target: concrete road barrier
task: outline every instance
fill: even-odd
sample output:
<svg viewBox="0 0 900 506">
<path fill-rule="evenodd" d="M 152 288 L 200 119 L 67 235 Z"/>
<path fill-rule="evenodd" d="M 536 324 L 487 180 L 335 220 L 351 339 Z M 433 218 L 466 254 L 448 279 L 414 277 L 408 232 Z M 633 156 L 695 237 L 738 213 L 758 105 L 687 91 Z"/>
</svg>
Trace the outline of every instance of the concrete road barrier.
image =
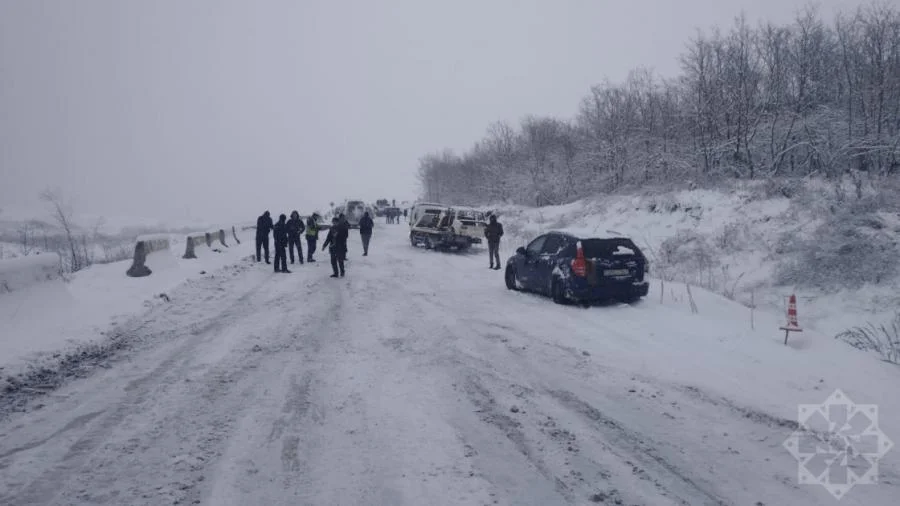
<svg viewBox="0 0 900 506">
<path fill-rule="evenodd" d="M 196 247 L 205 243 L 207 247 L 211 248 L 215 247 L 217 242 L 226 248 L 228 247 L 226 233 L 224 228 L 216 230 L 194 234 L 187 236 L 186 241 L 185 253 L 182 258 L 187 259 L 196 259 Z M 232 230 L 235 236 L 235 240 L 240 244 L 233 226 Z"/>
<path fill-rule="evenodd" d="M 206 241 L 206 234 L 195 234 L 187 236 L 186 240 L 186 244 L 185 253 L 182 258 L 187 259 L 196 259 L 196 247 L 205 243 Z"/>
<path fill-rule="evenodd" d="M 223 247 L 228 247 L 225 241 L 225 234 L 224 229 L 219 229 L 217 230 L 209 231 L 205 233 L 206 242 L 208 247 L 212 248 L 217 240 Z"/>
<path fill-rule="evenodd" d="M 168 250 L 170 247 L 169 237 L 164 235 L 149 235 L 138 237 L 136 243 L 133 263 L 126 273 L 130 277 L 143 277 L 151 275 L 152 271 L 146 264 L 148 255 L 154 252 Z"/>
</svg>

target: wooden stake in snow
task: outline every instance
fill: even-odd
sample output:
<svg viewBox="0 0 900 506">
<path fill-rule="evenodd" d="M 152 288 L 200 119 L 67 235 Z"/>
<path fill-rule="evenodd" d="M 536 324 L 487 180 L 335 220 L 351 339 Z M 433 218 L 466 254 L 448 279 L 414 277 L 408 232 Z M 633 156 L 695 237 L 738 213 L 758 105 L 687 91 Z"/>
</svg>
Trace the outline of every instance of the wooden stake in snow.
<svg viewBox="0 0 900 506">
<path fill-rule="evenodd" d="M 755 330 L 754 316 L 755 304 L 755 290 L 751 292 L 750 317 L 751 327 L 752 330 Z"/>
<path fill-rule="evenodd" d="M 696 304 L 692 296 L 692 294 L 691 289 L 689 284 L 686 285 L 686 290 L 688 295 L 689 301 L 690 306 L 693 314 L 697 314 L 699 312 Z"/>
</svg>

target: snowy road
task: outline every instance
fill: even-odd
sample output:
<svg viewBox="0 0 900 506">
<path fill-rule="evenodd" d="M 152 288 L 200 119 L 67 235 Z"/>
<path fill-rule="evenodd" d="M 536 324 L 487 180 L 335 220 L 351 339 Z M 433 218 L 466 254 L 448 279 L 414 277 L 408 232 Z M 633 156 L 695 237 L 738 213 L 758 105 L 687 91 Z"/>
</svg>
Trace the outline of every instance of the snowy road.
<svg viewBox="0 0 900 506">
<path fill-rule="evenodd" d="M 36 400 L 39 404 L 0 423 L 0 504 L 418 505 L 445 504 L 552 505 L 556 504 L 815 505 L 834 502 L 823 488 L 797 485 L 797 463 L 781 445 L 792 429 L 791 422 L 678 380 L 679 370 L 694 367 L 680 343 L 692 339 L 691 315 L 647 300 L 639 304 L 592 308 L 560 307 L 538 297 L 505 291 L 501 271 L 489 271 L 480 251 L 461 255 L 411 249 L 402 226 L 379 226 L 369 257 L 362 257 L 353 233 L 347 279 L 334 280 L 322 256 L 318 265 L 297 267 L 291 275 L 273 275 L 267 266 L 244 263 L 170 292 L 171 303 L 158 305 L 130 321 L 121 330 L 140 344 L 109 366 Z M 894 504 L 900 485 L 895 460 L 884 462 L 881 485 L 855 488 L 840 504 Z"/>
</svg>

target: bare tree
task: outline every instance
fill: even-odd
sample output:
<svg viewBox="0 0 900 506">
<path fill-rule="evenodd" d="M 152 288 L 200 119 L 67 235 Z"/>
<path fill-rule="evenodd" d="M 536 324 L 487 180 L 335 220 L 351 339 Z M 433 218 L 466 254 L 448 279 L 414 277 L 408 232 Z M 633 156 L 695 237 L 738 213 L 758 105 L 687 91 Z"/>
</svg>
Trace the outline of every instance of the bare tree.
<svg viewBox="0 0 900 506">
<path fill-rule="evenodd" d="M 802 8 L 789 25 L 761 24 L 753 28 L 742 15 L 725 32 L 714 28 L 691 39 L 681 59 L 681 77 L 665 80 L 639 67 L 622 83 L 604 82 L 590 88 L 572 122 L 529 116 L 516 128 L 501 122 L 489 126 L 486 136 L 461 156 L 444 151 L 421 158 L 418 177 L 428 198 L 467 201 L 509 201 L 532 204 L 558 203 L 629 185 L 711 180 L 726 177 L 748 178 L 820 174 L 829 177 L 843 177 L 855 170 L 890 176 L 900 174 L 900 11 L 893 4 L 877 3 L 840 17 L 829 27 L 813 7 Z"/>
<path fill-rule="evenodd" d="M 41 193 L 40 198 L 50 206 L 53 218 L 57 224 L 64 232 L 66 243 L 64 247 L 65 255 L 59 255 L 62 257 L 68 257 L 68 272 L 76 272 L 85 267 L 84 263 L 79 252 L 79 247 L 78 240 L 75 235 L 75 225 L 72 218 L 73 212 L 70 204 L 64 201 L 62 194 L 57 190 L 47 189 Z"/>
<path fill-rule="evenodd" d="M 17 229 L 20 239 L 20 251 L 22 256 L 28 256 L 33 250 L 35 246 L 34 243 L 34 229 L 30 222 L 24 222 Z"/>
</svg>

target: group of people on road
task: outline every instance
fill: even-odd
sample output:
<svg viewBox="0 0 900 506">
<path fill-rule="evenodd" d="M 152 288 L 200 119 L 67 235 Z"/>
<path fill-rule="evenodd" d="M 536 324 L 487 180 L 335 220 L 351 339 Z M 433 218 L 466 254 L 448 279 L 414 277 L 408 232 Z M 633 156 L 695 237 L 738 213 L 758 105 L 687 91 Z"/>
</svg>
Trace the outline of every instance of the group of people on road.
<svg viewBox="0 0 900 506">
<path fill-rule="evenodd" d="M 399 218 L 401 215 L 401 210 L 395 207 L 385 209 L 384 214 L 386 220 L 386 224 L 399 224 L 400 222 Z M 408 211 L 404 209 L 402 212 L 403 217 L 407 216 Z"/>
<path fill-rule="evenodd" d="M 278 221 L 273 223 L 270 212 L 266 211 L 257 219 L 256 234 L 256 262 L 261 262 L 264 258 L 266 263 L 270 265 L 269 237 L 270 231 L 273 235 L 275 252 L 274 257 L 274 271 L 282 273 L 291 273 L 287 268 L 287 259 L 289 254 L 291 265 L 295 263 L 295 249 L 297 254 L 296 259 L 300 265 L 304 264 L 304 258 L 301 237 L 305 234 L 307 245 L 307 262 L 315 262 L 313 255 L 316 249 L 320 227 L 318 223 L 319 215 L 314 213 L 308 217 L 305 224 L 298 211 L 293 210 L 289 220 L 285 214 L 281 214 Z"/>
<path fill-rule="evenodd" d="M 278 273 L 292 273 L 287 268 L 287 259 L 289 254 L 291 265 L 295 263 L 294 252 L 296 248 L 298 264 L 304 264 L 304 257 L 300 238 L 305 232 L 307 244 L 307 252 L 306 262 L 315 262 L 313 255 L 316 250 L 319 231 L 326 228 L 328 232 L 322 245 L 323 249 L 328 247 L 333 271 L 332 278 L 344 277 L 347 257 L 347 244 L 350 226 L 344 214 L 334 217 L 330 226 L 319 225 L 320 214 L 314 212 L 306 221 L 305 225 L 299 214 L 295 209 L 289 220 L 285 214 L 281 214 L 278 221 L 273 223 L 270 212 L 266 211 L 257 219 L 256 236 L 256 261 L 261 262 L 264 258 L 266 263 L 270 265 L 269 238 L 270 231 L 273 235 L 275 252 L 274 257 L 274 270 Z M 358 223 L 363 247 L 363 256 L 368 256 L 369 245 L 375 223 L 367 211 Z"/>
<path fill-rule="evenodd" d="M 273 233 L 275 250 L 274 261 L 274 272 L 291 273 L 287 268 L 287 259 L 289 254 L 291 265 L 295 263 L 294 251 L 296 247 L 298 264 L 304 264 L 303 252 L 300 238 L 305 232 L 307 243 L 307 262 L 315 262 L 313 255 L 316 249 L 320 229 L 327 228 L 328 232 L 322 248 L 328 248 L 333 272 L 332 278 L 345 277 L 347 249 L 350 225 L 344 214 L 334 217 L 330 227 L 321 227 L 318 221 L 320 216 L 314 212 L 306 221 L 306 225 L 295 209 L 289 219 L 282 213 L 274 224 L 269 211 L 265 211 L 257 220 L 256 235 L 256 261 L 261 262 L 264 254 L 265 262 L 269 265 L 269 232 Z M 501 266 L 499 251 L 500 240 L 504 233 L 502 224 L 497 221 L 497 216 L 492 214 L 484 231 L 488 246 L 490 269 L 499 270 Z M 367 256 L 375 223 L 369 213 L 365 212 L 359 223 L 359 229 L 363 250 L 363 256 Z"/>
</svg>

